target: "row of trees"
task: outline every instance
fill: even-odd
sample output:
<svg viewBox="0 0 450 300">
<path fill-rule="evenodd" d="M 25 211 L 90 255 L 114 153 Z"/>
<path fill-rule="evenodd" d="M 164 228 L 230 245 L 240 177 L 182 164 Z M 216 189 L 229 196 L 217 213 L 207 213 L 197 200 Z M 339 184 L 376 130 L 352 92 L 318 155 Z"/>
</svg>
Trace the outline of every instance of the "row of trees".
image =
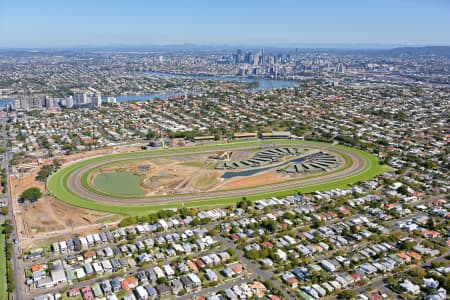
<svg viewBox="0 0 450 300">
<path fill-rule="evenodd" d="M 7 173 L 6 169 L 2 168 L 0 172 L 1 173 L 0 178 L 0 183 L 2 187 L 2 192 L 5 193 L 6 193 L 7 189 Z"/>
<path fill-rule="evenodd" d="M 13 246 L 10 240 L 10 236 L 13 230 L 13 228 L 10 220 L 6 220 L 3 226 L 2 234 L 4 235 L 5 241 L 5 248 L 7 267 L 7 292 L 11 293 L 15 290 L 14 271 L 12 263 L 13 255 Z"/>
<path fill-rule="evenodd" d="M 194 226 L 204 225 L 211 222 L 211 218 L 205 218 L 199 219 L 201 218 L 196 217 L 197 211 L 195 208 L 184 208 L 184 207 L 175 211 L 173 210 L 162 210 L 157 212 L 142 216 L 132 216 L 125 218 L 118 224 L 120 227 L 124 227 L 144 223 L 155 223 L 161 219 L 167 219 L 176 216 L 178 216 L 182 218 L 186 218 L 188 216 L 193 217 L 191 225 Z"/>
<path fill-rule="evenodd" d="M 178 215 L 183 218 L 189 216 L 193 217 L 197 214 L 197 210 L 193 208 L 184 208 L 177 209 L 177 211 L 171 210 L 161 210 L 156 213 L 152 213 L 147 215 L 141 216 L 131 216 L 123 219 L 119 224 L 120 227 L 124 227 L 141 223 L 156 223 L 160 219 L 165 219 L 170 218 L 176 215 Z"/>
<path fill-rule="evenodd" d="M 247 123 L 241 128 L 230 128 L 232 129 L 222 128 L 210 127 L 206 133 L 215 136 L 215 139 L 218 140 L 223 136 L 231 137 L 233 133 L 241 130 L 249 132 L 258 132 L 259 137 L 264 132 L 274 130 L 288 130 L 295 135 L 300 136 L 313 129 L 307 125 L 302 123 L 298 124 L 294 123 L 291 121 L 281 121 L 267 126 L 269 127 L 255 126 Z M 199 129 L 195 129 L 191 131 L 181 131 L 175 132 L 169 131 L 167 134 L 169 138 L 178 138 L 193 139 L 194 137 L 204 135 L 205 133 L 198 130 Z M 145 138 L 151 140 L 160 136 L 156 132 L 149 130 L 145 136 Z"/>
</svg>

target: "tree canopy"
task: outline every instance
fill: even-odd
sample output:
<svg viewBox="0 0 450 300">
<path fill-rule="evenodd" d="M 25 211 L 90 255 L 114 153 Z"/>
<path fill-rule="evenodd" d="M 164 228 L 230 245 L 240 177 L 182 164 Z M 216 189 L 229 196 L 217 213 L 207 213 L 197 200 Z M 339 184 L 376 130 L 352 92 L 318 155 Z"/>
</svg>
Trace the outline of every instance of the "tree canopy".
<svg viewBox="0 0 450 300">
<path fill-rule="evenodd" d="M 42 193 L 38 187 L 31 187 L 24 191 L 21 196 L 24 200 L 28 200 L 32 202 L 36 201 L 42 197 Z"/>
</svg>

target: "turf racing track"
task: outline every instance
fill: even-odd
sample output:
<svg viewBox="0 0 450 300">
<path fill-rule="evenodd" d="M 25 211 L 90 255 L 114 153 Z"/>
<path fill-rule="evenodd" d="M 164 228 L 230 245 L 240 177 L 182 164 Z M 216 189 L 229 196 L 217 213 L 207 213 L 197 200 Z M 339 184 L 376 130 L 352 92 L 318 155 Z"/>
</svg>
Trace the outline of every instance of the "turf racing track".
<svg viewBox="0 0 450 300">
<path fill-rule="evenodd" d="M 188 207 L 209 206 L 217 206 L 231 204 L 241 200 L 244 195 L 251 200 L 266 198 L 274 196 L 282 196 L 300 192 L 306 193 L 314 191 L 348 187 L 348 185 L 356 182 L 369 179 L 381 173 L 383 169 L 379 164 L 378 159 L 368 153 L 348 147 L 323 143 L 286 140 L 280 141 L 270 141 L 278 146 L 297 146 L 315 148 L 333 152 L 346 159 L 345 165 L 332 171 L 295 180 L 290 180 L 274 184 L 257 186 L 248 188 L 187 194 L 133 198 L 119 197 L 97 193 L 87 187 L 83 181 L 83 175 L 101 165 L 122 160 L 169 157 L 179 155 L 189 155 L 207 153 L 212 153 L 218 150 L 243 150 L 257 147 L 262 143 L 257 141 L 247 142 L 240 142 L 211 146 L 177 148 L 168 150 L 156 150 L 141 152 L 134 152 L 122 154 L 114 154 L 91 158 L 69 164 L 50 177 L 47 184 L 49 192 L 59 199 L 70 204 L 80 207 L 112 212 L 136 215 L 143 214 L 160 209 L 184 206 Z"/>
</svg>

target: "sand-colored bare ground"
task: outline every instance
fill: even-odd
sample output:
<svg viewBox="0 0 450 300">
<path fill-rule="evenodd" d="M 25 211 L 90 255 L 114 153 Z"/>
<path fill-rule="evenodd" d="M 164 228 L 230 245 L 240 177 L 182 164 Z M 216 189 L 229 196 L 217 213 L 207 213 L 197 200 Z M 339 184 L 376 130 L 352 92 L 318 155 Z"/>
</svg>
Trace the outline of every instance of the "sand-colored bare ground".
<svg viewBox="0 0 450 300">
<path fill-rule="evenodd" d="M 233 161 L 237 161 L 246 160 L 251 158 L 255 156 L 255 151 L 235 151 L 234 153 L 233 151 L 230 157 L 230 160 Z"/>
<path fill-rule="evenodd" d="M 137 151 L 141 151 L 140 147 L 136 146 L 119 146 L 121 147 L 108 148 L 96 149 L 89 151 L 77 153 L 67 156 L 58 156 L 57 158 L 63 163 L 70 162 L 78 160 L 95 156 L 100 155 L 119 153 L 133 152 Z"/>
<path fill-rule="evenodd" d="M 27 173 L 23 173 L 18 176 L 11 176 L 11 189 L 13 204 L 14 219 L 18 230 L 20 246 L 24 249 L 34 247 L 77 234 L 83 234 L 88 232 L 95 231 L 99 228 L 106 225 L 110 226 L 114 225 L 121 220 L 123 216 L 84 209 L 71 206 L 54 198 L 48 194 L 45 183 L 35 180 L 36 176 L 42 165 L 40 165 L 34 170 Z M 57 159 L 63 163 L 98 155 L 126 151 L 121 149 L 103 149 L 66 156 L 61 156 Z M 34 203 L 19 203 L 18 200 L 23 191 L 30 187 L 39 187 L 43 193 L 43 197 Z M 53 160 L 48 160 L 43 164 L 51 164 Z"/>
<path fill-rule="evenodd" d="M 212 190 L 221 190 L 236 189 L 252 187 L 281 182 L 286 180 L 289 177 L 287 177 L 281 173 L 270 171 L 266 171 L 268 172 L 264 172 L 250 176 L 242 177 L 235 177 L 227 180 L 217 186 Z"/>
<path fill-rule="evenodd" d="M 57 236 L 56 239 L 61 239 L 61 235 L 65 236 L 77 234 L 85 234 L 97 230 L 105 224 L 116 224 L 122 217 L 117 215 L 72 207 L 66 204 L 49 196 L 47 196 L 35 203 L 27 203 L 23 205 L 22 214 L 22 218 L 24 233 L 24 237 L 22 241 L 22 245 L 27 247 L 36 246 L 44 241 L 47 243 L 52 236 Z"/>
</svg>

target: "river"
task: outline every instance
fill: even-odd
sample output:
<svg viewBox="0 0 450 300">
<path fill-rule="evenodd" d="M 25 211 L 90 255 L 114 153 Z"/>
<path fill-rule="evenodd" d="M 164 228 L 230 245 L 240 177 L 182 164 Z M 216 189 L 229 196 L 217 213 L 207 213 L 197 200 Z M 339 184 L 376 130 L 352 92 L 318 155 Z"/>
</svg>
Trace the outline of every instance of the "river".
<svg viewBox="0 0 450 300">
<path fill-rule="evenodd" d="M 249 90 L 256 91 L 272 89 L 290 87 L 299 83 L 297 81 L 283 80 L 272 79 L 255 77 L 227 76 L 198 75 L 192 75 L 176 74 L 164 72 L 157 72 L 149 71 L 145 73 L 161 77 L 181 78 L 196 79 L 216 81 L 228 81 L 243 82 L 252 83 L 257 82 L 258 86 Z"/>
<path fill-rule="evenodd" d="M 260 91 L 274 89 L 291 87 L 297 85 L 298 81 L 283 80 L 260 78 L 254 77 L 224 76 L 195 75 L 176 74 L 161 72 L 149 72 L 146 73 L 159 77 L 185 78 L 218 81 L 230 81 L 252 83 L 258 83 L 256 87 L 250 88 L 249 91 Z M 117 99 L 117 102 L 123 102 L 136 100 L 141 101 L 152 100 L 156 98 L 164 99 L 168 99 L 172 97 L 184 96 L 184 93 L 178 92 L 169 92 L 165 93 L 134 94 L 124 95 L 113 96 Z M 0 107 L 5 106 L 13 101 L 13 99 L 0 99 Z M 102 97 L 103 102 L 106 102 L 107 95 Z"/>
<path fill-rule="evenodd" d="M 255 87 L 248 90 L 251 91 L 260 91 L 274 89 L 291 87 L 297 85 L 298 81 L 284 80 L 268 79 L 264 78 L 250 77 L 228 76 L 195 75 L 173 74 L 174 73 L 158 72 L 149 71 L 145 73 L 159 77 L 181 78 L 194 79 L 208 80 L 215 81 L 229 81 L 253 83 L 255 82 L 259 84 Z M 122 102 L 135 100 L 142 101 L 156 99 L 154 98 L 166 99 L 179 96 L 184 96 L 184 93 L 179 92 L 177 93 L 170 92 L 168 93 L 157 93 L 145 94 L 131 95 L 115 96 L 118 102 Z M 106 95 L 102 100 L 106 101 Z"/>
</svg>

